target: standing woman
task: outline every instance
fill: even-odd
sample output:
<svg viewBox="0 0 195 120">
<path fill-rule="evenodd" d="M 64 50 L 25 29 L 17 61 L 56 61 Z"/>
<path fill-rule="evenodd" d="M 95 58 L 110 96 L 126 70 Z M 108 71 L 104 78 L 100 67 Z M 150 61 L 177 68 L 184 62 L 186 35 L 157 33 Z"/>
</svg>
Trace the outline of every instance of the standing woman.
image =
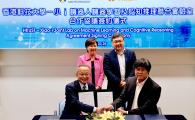
<svg viewBox="0 0 195 120">
<path fill-rule="evenodd" d="M 94 84 L 96 88 L 96 90 L 98 90 L 102 88 L 102 86 L 104 79 L 103 62 L 103 58 L 102 56 L 97 54 L 96 52 L 98 44 L 98 43 L 95 38 L 90 38 L 86 40 L 85 45 L 87 52 L 84 54 L 80 56 L 79 57 L 77 62 L 77 66 L 79 66 L 81 64 L 85 64 L 89 66 L 90 66 L 91 70 L 91 73 L 90 82 Z"/>
</svg>

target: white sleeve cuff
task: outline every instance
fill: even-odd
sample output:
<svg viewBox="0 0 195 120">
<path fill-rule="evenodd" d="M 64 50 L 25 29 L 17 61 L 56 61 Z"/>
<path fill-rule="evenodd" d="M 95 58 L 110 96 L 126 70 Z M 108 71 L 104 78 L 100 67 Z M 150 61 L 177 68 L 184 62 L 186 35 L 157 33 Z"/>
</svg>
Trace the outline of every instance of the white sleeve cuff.
<svg viewBox="0 0 195 120">
<path fill-rule="evenodd" d="M 98 108 L 94 107 L 93 110 L 93 112 L 96 112 L 96 109 Z"/>
<path fill-rule="evenodd" d="M 126 111 L 127 116 L 128 115 L 128 111 Z"/>
</svg>

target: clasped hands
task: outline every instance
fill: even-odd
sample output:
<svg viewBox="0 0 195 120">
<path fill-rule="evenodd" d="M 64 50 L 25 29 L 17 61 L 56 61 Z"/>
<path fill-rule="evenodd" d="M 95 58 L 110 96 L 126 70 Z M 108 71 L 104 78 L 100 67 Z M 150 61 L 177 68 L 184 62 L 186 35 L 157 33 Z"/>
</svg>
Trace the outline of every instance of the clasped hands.
<svg viewBox="0 0 195 120">
<path fill-rule="evenodd" d="M 105 111 L 113 111 L 114 109 L 112 105 L 106 105 L 108 106 L 101 107 L 97 107 L 95 112 L 98 113 L 103 113 Z M 117 111 L 124 115 L 125 114 L 127 114 L 127 111 L 126 111 L 122 108 L 121 107 L 117 109 Z"/>
</svg>

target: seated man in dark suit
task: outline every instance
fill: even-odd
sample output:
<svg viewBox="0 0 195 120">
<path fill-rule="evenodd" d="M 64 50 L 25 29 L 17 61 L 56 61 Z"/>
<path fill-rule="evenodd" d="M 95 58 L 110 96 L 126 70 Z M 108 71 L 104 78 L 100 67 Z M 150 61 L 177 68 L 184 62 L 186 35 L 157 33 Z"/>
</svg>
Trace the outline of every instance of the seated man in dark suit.
<svg viewBox="0 0 195 120">
<path fill-rule="evenodd" d="M 125 114 L 158 114 L 157 103 L 160 97 L 161 91 L 161 87 L 149 77 L 149 73 L 151 68 L 151 64 L 150 64 L 149 60 L 145 59 L 146 58 L 142 58 L 137 60 L 136 61 L 134 64 L 135 73 L 135 77 L 131 77 L 127 78 L 126 85 L 126 86 L 121 93 L 121 94 L 112 104 L 105 107 L 104 108 L 105 110 L 109 110 L 116 109 L 122 113 Z M 127 103 L 127 105 L 125 109 L 121 109 L 121 107 L 120 106 L 125 103 Z"/>
<path fill-rule="evenodd" d="M 65 107 L 60 118 L 61 119 L 65 118 L 66 115 L 80 115 L 83 113 L 81 112 L 89 113 L 96 112 L 98 113 L 102 110 L 99 108 L 97 108 L 93 106 L 88 105 L 85 103 L 80 102 L 79 99 L 78 92 L 84 90 L 95 90 L 95 86 L 91 83 L 88 82 L 90 77 L 90 67 L 86 65 L 79 65 L 79 66 L 76 73 L 77 78 L 78 79 L 66 85 L 65 91 L 66 99 Z"/>
</svg>

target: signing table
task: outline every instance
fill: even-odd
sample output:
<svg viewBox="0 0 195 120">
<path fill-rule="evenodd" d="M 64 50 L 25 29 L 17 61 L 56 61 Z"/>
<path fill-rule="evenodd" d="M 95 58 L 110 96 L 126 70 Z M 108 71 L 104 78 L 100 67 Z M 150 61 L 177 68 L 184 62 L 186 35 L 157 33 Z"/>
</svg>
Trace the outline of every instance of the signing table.
<svg viewBox="0 0 195 120">
<path fill-rule="evenodd" d="M 125 118 L 125 120 L 188 120 L 182 115 L 126 115 Z M 59 116 L 51 115 L 35 115 L 32 120 L 85 120 L 85 117 L 87 116 L 67 116 L 66 119 L 59 119 Z"/>
</svg>

